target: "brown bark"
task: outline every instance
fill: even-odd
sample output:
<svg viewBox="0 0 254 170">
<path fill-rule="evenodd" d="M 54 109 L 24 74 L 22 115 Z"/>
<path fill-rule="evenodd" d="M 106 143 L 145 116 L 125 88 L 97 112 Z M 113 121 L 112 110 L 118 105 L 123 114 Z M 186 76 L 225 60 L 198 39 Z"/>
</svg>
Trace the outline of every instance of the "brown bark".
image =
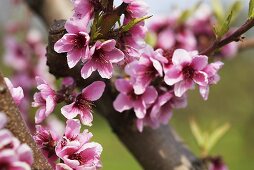
<svg viewBox="0 0 254 170">
<path fill-rule="evenodd" d="M 25 143 L 29 145 L 32 148 L 33 152 L 34 162 L 32 166 L 32 169 L 37 170 L 51 170 L 52 168 L 48 163 L 46 159 L 43 155 L 38 147 L 35 143 L 22 117 L 20 112 L 15 104 L 7 87 L 4 81 L 3 77 L 0 72 L 0 111 L 4 112 L 6 114 L 8 118 L 8 122 L 6 128 L 10 130 L 13 134 L 16 137 L 22 142 L 20 143 Z"/>
</svg>

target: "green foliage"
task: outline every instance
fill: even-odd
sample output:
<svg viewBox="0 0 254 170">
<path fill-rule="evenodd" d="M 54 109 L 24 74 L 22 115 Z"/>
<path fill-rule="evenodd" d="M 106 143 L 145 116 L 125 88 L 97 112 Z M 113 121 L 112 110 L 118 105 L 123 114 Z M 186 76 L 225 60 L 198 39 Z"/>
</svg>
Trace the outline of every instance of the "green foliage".
<svg viewBox="0 0 254 170">
<path fill-rule="evenodd" d="M 248 13 L 249 19 L 253 19 L 254 17 L 254 0 L 250 0 L 249 5 L 249 15 Z"/>
<path fill-rule="evenodd" d="M 190 122 L 190 127 L 193 135 L 201 151 L 201 156 L 205 157 L 208 156 L 208 155 L 212 149 L 225 134 L 229 129 L 230 127 L 231 126 L 227 123 L 217 128 L 212 132 L 210 133 L 206 131 L 201 131 L 200 127 L 197 124 L 195 120 L 194 122 L 193 118 Z"/>
<path fill-rule="evenodd" d="M 121 31 L 123 32 L 127 32 L 128 31 L 132 28 L 137 24 L 143 21 L 152 17 L 153 16 L 144 16 L 146 17 L 132 19 L 131 21 L 130 21 L 125 25 L 121 27 Z"/>
<path fill-rule="evenodd" d="M 222 7 L 220 3 L 219 4 L 219 0 L 215 0 L 213 3 L 214 9 L 215 14 L 217 18 L 217 23 L 214 27 L 214 32 L 216 36 L 217 39 L 219 39 L 223 37 L 229 30 L 230 29 L 230 25 L 234 19 L 235 19 L 237 15 L 235 14 L 238 14 L 242 7 L 242 3 L 239 1 L 235 1 L 237 2 L 233 3 L 227 16 L 225 18 L 225 15 L 223 11 L 222 12 Z"/>
</svg>

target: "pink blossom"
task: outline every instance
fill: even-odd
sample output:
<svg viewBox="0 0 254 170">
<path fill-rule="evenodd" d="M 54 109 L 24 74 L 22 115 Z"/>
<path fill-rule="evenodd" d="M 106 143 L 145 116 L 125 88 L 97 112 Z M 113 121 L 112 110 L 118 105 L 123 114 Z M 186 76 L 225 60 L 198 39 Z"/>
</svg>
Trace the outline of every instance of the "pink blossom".
<svg viewBox="0 0 254 170">
<path fill-rule="evenodd" d="M 16 38 L 15 38 L 11 36 L 7 36 L 5 39 L 6 52 L 5 52 L 4 56 L 4 60 L 6 64 L 12 67 L 17 70 L 23 70 L 27 68 L 28 67 L 29 59 L 30 54 L 29 51 L 26 46 L 17 42 Z M 16 62 L 13 62 L 14 61 Z"/>
<path fill-rule="evenodd" d="M 104 91 L 105 87 L 105 83 L 101 81 L 96 81 L 94 82 L 82 90 L 82 93 L 78 94 L 74 102 L 70 104 L 63 107 L 62 107 L 61 111 L 64 116 L 68 119 L 72 119 L 78 115 L 80 115 L 80 118 L 83 124 L 91 127 L 93 119 L 92 110 L 92 102 L 98 100 L 102 95 Z"/>
<path fill-rule="evenodd" d="M 37 111 L 35 117 L 35 123 L 41 123 L 45 118 L 49 116 L 50 113 L 52 113 L 56 105 L 56 93 L 45 81 L 38 77 L 36 77 L 37 84 L 37 88 L 40 92 L 35 93 L 34 96 L 34 102 L 32 103 L 32 107 L 40 107 Z"/>
<path fill-rule="evenodd" d="M 113 63 L 117 63 L 124 59 L 124 55 L 122 51 L 121 51 L 115 47 L 117 41 L 113 40 L 108 40 L 103 42 L 97 41 L 94 46 L 90 49 L 90 58 L 85 60 L 85 64 L 81 70 L 81 76 L 85 79 L 89 77 L 95 70 L 97 70 L 101 77 L 104 78 L 110 79 L 112 77 L 113 71 Z"/>
<path fill-rule="evenodd" d="M 238 43 L 236 42 L 232 42 L 228 44 L 221 48 L 221 51 L 220 51 L 223 58 L 227 58 L 228 59 L 232 58 L 237 54 L 239 47 L 238 48 Z"/>
<path fill-rule="evenodd" d="M 218 61 L 213 63 L 212 63 L 206 66 L 203 70 L 208 76 L 208 84 L 205 86 L 199 86 L 199 90 L 201 95 L 204 99 L 205 100 L 209 99 L 208 98 L 209 90 L 209 85 L 216 84 L 217 84 L 217 83 L 220 79 L 220 78 L 217 72 L 219 71 L 224 64 L 222 62 Z"/>
<path fill-rule="evenodd" d="M 71 0 L 74 6 L 74 14 L 73 16 L 78 19 L 86 18 L 89 19 L 92 17 L 94 10 L 93 2 L 94 0 L 90 1 L 92 0 Z"/>
<path fill-rule="evenodd" d="M 12 135 L 10 131 L 6 129 L 1 129 L 0 132 L 0 167 L 4 169 L 24 170 L 28 170 L 31 169 L 31 166 L 33 162 L 33 157 L 31 148 L 28 145 L 24 144 L 20 144 L 20 141 Z"/>
<path fill-rule="evenodd" d="M 60 137 L 58 134 L 53 131 L 43 127 L 40 125 L 36 125 L 36 133 L 33 137 L 36 143 L 41 149 L 43 152 L 43 153 L 48 159 L 52 166 L 53 164 L 54 166 L 54 162 L 59 158 L 56 156 L 55 149 L 56 145 Z"/>
<path fill-rule="evenodd" d="M 86 130 L 84 130 L 82 134 L 80 131 L 81 125 L 79 121 L 80 120 L 73 120 L 71 119 L 67 121 L 67 122 L 65 134 L 61 141 L 59 141 L 56 148 L 56 152 L 57 154 L 64 163 L 65 164 L 58 164 L 56 168 L 65 169 L 63 168 L 68 169 L 69 167 L 73 169 L 96 169 L 101 166 L 100 163 L 100 157 L 102 150 L 102 148 L 100 144 L 93 142 L 89 142 L 92 136 L 93 135 Z"/>
<path fill-rule="evenodd" d="M 126 110 L 131 110 L 129 109 L 134 108 L 134 111 L 137 117 L 137 118 L 141 119 L 145 117 L 147 110 L 147 109 L 150 105 L 154 103 L 158 95 L 157 91 L 156 90 L 153 86 L 148 86 L 145 90 L 143 94 L 138 95 L 134 93 L 134 90 L 132 85 L 130 82 L 130 81 L 123 79 L 117 79 L 115 82 L 115 86 L 116 88 L 120 93 L 117 97 L 113 103 L 114 108 L 119 112 L 122 112 Z"/>
<path fill-rule="evenodd" d="M 12 83 L 9 79 L 5 77 L 4 79 L 7 86 L 11 94 L 14 101 L 18 106 L 23 98 L 24 98 L 24 94 L 23 90 L 20 86 L 15 88 L 14 88 Z"/>
<path fill-rule="evenodd" d="M 146 15 L 147 15 L 148 11 L 148 6 L 145 2 L 144 0 L 123 0 L 123 2 L 128 3 L 127 10 L 128 14 L 133 18 L 140 18 Z"/>
<path fill-rule="evenodd" d="M 166 58 L 162 56 L 162 52 L 163 51 L 159 50 L 154 51 L 149 45 L 144 51 L 145 51 L 141 56 L 139 60 L 139 61 L 134 60 L 134 61 L 125 66 L 125 72 L 129 75 L 130 75 L 132 83 L 133 83 L 134 92 L 138 95 L 142 94 L 144 92 L 151 82 L 153 80 L 157 77 L 162 77 L 163 75 L 163 68 L 162 64 L 168 62 Z"/>
<path fill-rule="evenodd" d="M 167 84 L 171 86 L 174 85 L 174 92 L 177 97 L 181 97 L 188 89 L 192 89 L 193 88 L 195 83 L 201 86 L 206 86 L 208 83 L 208 74 L 203 71 L 202 70 L 207 66 L 208 62 L 208 56 L 198 55 L 194 52 L 188 52 L 182 49 L 177 49 L 173 54 L 172 60 L 172 64 L 173 64 L 171 68 L 169 68 L 165 75 L 164 79 Z"/>
<path fill-rule="evenodd" d="M 65 27 L 68 33 L 67 33 L 59 40 L 55 43 L 54 48 L 57 53 L 63 53 L 67 52 L 67 60 L 69 68 L 73 68 L 80 60 L 81 58 L 86 59 L 88 58 L 89 48 L 89 42 L 90 38 L 88 34 L 86 29 L 88 21 L 84 19 L 80 20 L 76 20 L 72 18 L 66 22 Z"/>
</svg>

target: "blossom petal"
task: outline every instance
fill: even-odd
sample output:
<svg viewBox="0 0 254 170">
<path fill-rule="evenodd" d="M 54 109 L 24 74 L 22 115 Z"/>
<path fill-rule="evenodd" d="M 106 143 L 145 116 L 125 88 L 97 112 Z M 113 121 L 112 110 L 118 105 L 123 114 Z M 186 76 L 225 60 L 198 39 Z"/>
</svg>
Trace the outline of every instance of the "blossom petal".
<svg viewBox="0 0 254 170">
<path fill-rule="evenodd" d="M 122 93 L 127 94 L 133 90 L 133 88 L 128 80 L 124 79 L 117 79 L 115 82 L 115 86 L 118 91 Z"/>
<path fill-rule="evenodd" d="M 206 73 L 202 71 L 197 72 L 195 73 L 193 78 L 194 82 L 198 84 L 198 85 L 205 86 L 208 84 L 208 77 Z"/>
<path fill-rule="evenodd" d="M 205 68 L 208 64 L 208 57 L 204 55 L 201 55 L 194 57 L 192 61 L 192 64 L 191 64 L 194 70 L 200 71 L 201 70 Z"/>
<path fill-rule="evenodd" d="M 67 53 L 67 61 L 69 68 L 73 68 L 80 60 L 82 57 L 83 56 L 85 55 L 85 50 L 83 49 L 73 49 L 73 50 Z"/>
<path fill-rule="evenodd" d="M 72 119 L 78 115 L 78 114 L 82 114 L 82 111 L 75 107 L 74 106 L 75 103 L 71 103 L 73 104 L 66 105 L 61 108 L 61 113 L 68 119 Z"/>
<path fill-rule="evenodd" d="M 117 97 L 113 103 L 114 109 L 119 112 L 123 112 L 123 111 L 131 109 L 133 107 L 133 103 L 129 97 L 127 95 L 120 93 Z"/>
<path fill-rule="evenodd" d="M 81 74 L 82 78 L 86 79 L 91 76 L 91 75 L 95 70 L 95 68 L 93 66 L 91 61 L 87 61 L 89 62 L 85 63 L 81 70 Z"/>
<path fill-rule="evenodd" d="M 94 82 L 82 90 L 82 96 L 86 99 L 90 101 L 95 101 L 99 99 L 102 95 L 105 89 L 105 83 L 101 81 L 96 81 Z"/>
<path fill-rule="evenodd" d="M 154 102 L 158 96 L 158 93 L 154 87 L 150 86 L 146 88 L 146 90 L 142 96 L 142 98 L 146 104 L 150 104 L 154 103 Z"/>
<path fill-rule="evenodd" d="M 194 86 L 194 82 L 190 80 L 187 80 L 179 82 L 174 85 L 174 92 L 177 97 L 181 97 L 186 91 L 190 89 Z"/>
<path fill-rule="evenodd" d="M 165 83 L 171 86 L 183 80 L 183 76 L 181 71 L 183 71 L 178 67 L 174 66 L 170 68 L 169 68 L 165 75 L 164 79 Z"/>
<path fill-rule="evenodd" d="M 185 50 L 181 49 L 176 49 L 173 54 L 172 61 L 174 65 L 178 65 L 189 64 L 191 63 L 192 59 L 191 55 Z"/>
</svg>

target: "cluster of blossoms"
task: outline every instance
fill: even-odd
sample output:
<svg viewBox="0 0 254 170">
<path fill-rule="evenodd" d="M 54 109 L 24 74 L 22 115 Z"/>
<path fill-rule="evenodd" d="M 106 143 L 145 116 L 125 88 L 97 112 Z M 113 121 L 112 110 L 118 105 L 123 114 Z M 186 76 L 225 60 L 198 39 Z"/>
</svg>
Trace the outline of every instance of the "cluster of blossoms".
<svg viewBox="0 0 254 170">
<path fill-rule="evenodd" d="M 67 32 L 61 39 L 56 42 L 54 48 L 57 53 L 67 53 L 67 60 L 69 68 L 75 67 L 78 63 L 82 65 L 81 76 L 85 79 L 89 78 L 95 70 L 98 72 L 101 78 L 109 79 L 116 76 L 115 87 L 120 92 L 113 104 L 114 107 L 117 111 L 122 112 L 133 108 L 137 118 L 137 126 L 139 131 L 143 131 L 143 126 L 146 125 L 156 128 L 161 124 L 167 124 L 172 114 L 173 109 L 186 107 L 187 103 L 186 91 L 194 88 L 195 84 L 199 85 L 200 92 L 203 98 L 207 101 L 210 85 L 215 84 L 219 81 L 218 70 L 222 67 L 223 63 L 219 61 L 208 64 L 208 56 L 199 55 L 197 50 L 199 45 L 196 35 L 189 24 L 176 24 L 180 15 L 172 15 L 173 18 L 163 20 L 158 23 L 152 23 L 150 29 L 158 35 L 157 42 L 154 48 L 148 45 L 145 41 L 145 37 L 147 33 L 143 18 L 148 14 L 147 6 L 143 0 L 124 0 L 122 4 L 114 10 L 124 7 L 122 23 L 117 27 L 118 20 L 108 28 L 105 23 L 110 16 L 106 15 L 108 9 L 103 6 L 99 1 L 81 1 L 73 0 L 74 8 L 74 15 L 64 24 Z M 78 111 L 76 102 L 62 108 L 61 110 L 66 118 L 73 118 L 79 114 L 85 114 Z M 114 74 L 114 68 L 119 68 L 125 71 L 118 74 Z M 84 122 L 81 117 L 83 124 L 89 125 L 89 122 Z M 196 19 L 195 24 L 202 21 Z M 211 19 L 209 15 L 204 19 Z M 139 19 L 139 23 L 134 21 Z"/>
<path fill-rule="evenodd" d="M 153 35 L 155 48 L 161 48 L 166 51 L 171 51 L 175 49 L 181 48 L 190 51 L 195 50 L 202 51 L 206 49 L 216 38 L 214 34 L 213 27 L 216 23 L 216 19 L 214 13 L 208 5 L 202 4 L 195 11 L 186 21 L 181 21 L 183 12 L 177 11 L 173 12 L 171 16 L 160 16 L 149 23 L 149 28 L 150 34 Z M 238 50 L 237 42 L 233 42 L 228 44 L 221 48 L 221 50 L 217 52 L 216 56 L 220 58 L 231 58 L 235 56 Z"/>
<path fill-rule="evenodd" d="M 8 120 L 7 121 L 7 116 L 2 112 L 0 112 L 0 162 L 0 167 L 1 169 L 22 170 L 30 170 L 33 162 L 33 154 L 31 148 L 26 144 L 21 144 L 19 140 L 15 137 L 13 135 L 9 130 L 4 128 Z"/>
<path fill-rule="evenodd" d="M 56 91 L 52 87 L 39 77 L 36 77 L 37 84 L 37 88 L 39 91 L 34 94 L 34 101 L 32 104 L 33 107 L 38 107 L 35 117 L 35 123 L 40 124 L 54 111 L 57 104 L 64 102 L 67 104 L 61 108 L 61 112 L 67 120 L 64 134 L 57 132 L 53 129 L 39 125 L 36 126 L 36 133 L 34 137 L 35 141 L 39 145 L 50 162 L 57 169 L 96 169 L 101 166 L 99 161 L 102 150 L 101 144 L 89 141 L 92 136 L 93 135 L 86 130 L 80 134 L 81 125 L 79 119 L 72 119 L 79 115 L 81 121 L 83 125 L 91 126 L 93 121 L 92 108 L 92 102 L 98 100 L 101 96 L 104 90 L 105 86 L 104 82 L 98 81 L 94 82 L 85 88 L 84 88 L 80 94 L 75 91 L 75 83 L 72 78 L 65 78 L 62 82 L 62 86 L 60 90 Z M 56 165 L 56 161 L 60 159 L 62 163 Z"/>
</svg>

